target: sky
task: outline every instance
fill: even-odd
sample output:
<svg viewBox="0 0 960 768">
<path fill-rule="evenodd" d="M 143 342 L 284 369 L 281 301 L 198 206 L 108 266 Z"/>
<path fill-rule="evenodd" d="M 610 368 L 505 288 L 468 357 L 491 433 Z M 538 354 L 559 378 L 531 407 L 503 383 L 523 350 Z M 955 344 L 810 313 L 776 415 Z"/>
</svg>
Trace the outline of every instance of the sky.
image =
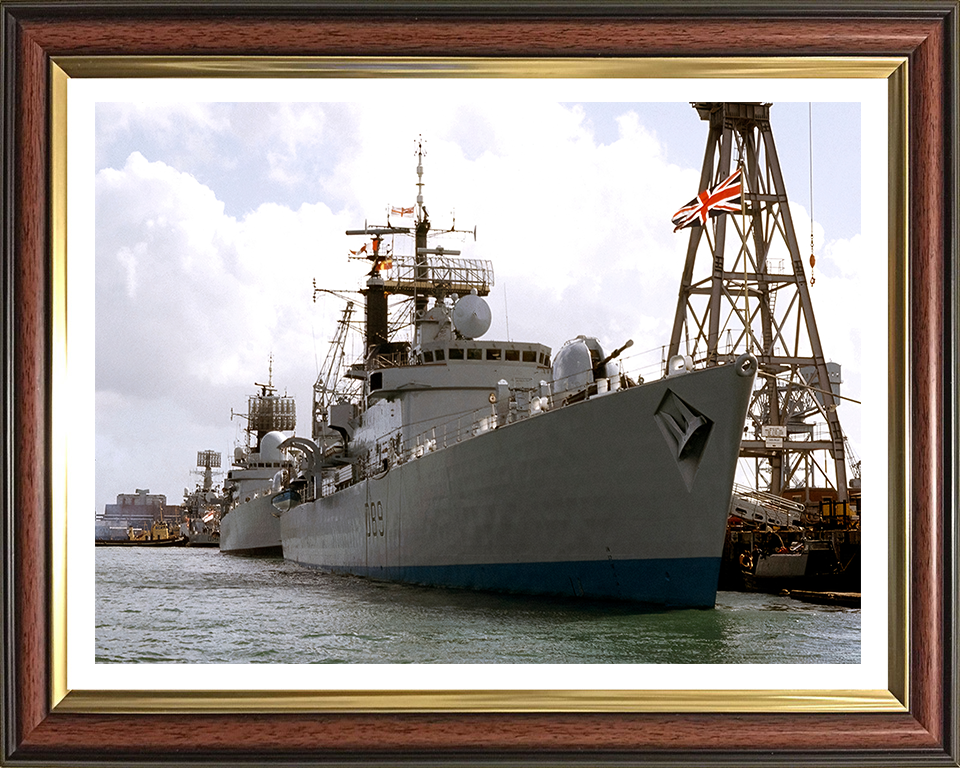
<svg viewBox="0 0 960 768">
<path fill-rule="evenodd" d="M 120 494 L 146 488 L 175 504 L 197 483 L 196 452 L 211 449 L 222 452 L 224 469 L 242 438 L 247 399 L 272 368 L 273 384 L 297 400 L 298 434 L 309 436 L 312 389 L 343 304 L 335 295 L 313 295 L 313 285 L 345 291 L 359 289 L 369 265 L 346 257 L 363 242 L 344 231 L 384 221 L 387 207 L 414 205 L 418 139 L 424 141 L 424 197 L 435 229 L 454 226 L 478 234 L 453 237 L 441 244 L 493 263 L 492 324 L 485 338 L 544 343 L 555 350 L 579 333 L 598 337 L 606 350 L 634 340 L 626 368 L 656 370 L 670 335 L 689 233 L 672 231 L 671 215 L 697 193 L 708 127 L 688 102 L 551 100 L 534 90 L 508 99 L 411 98 L 411 84 L 403 83 L 404 97 L 347 101 L 228 101 L 149 98 L 97 102 L 95 110 L 95 497 L 99 513 Z M 809 255 L 812 157 L 816 283 L 810 290 L 826 357 L 843 365 L 843 394 L 858 399 L 861 385 L 861 278 L 867 263 L 861 220 L 861 104 L 849 102 L 781 102 L 760 93 L 755 100 L 772 101 L 772 125 L 802 255 Z M 860 442 L 860 405 L 843 403 L 839 419 L 855 447 Z"/>
</svg>

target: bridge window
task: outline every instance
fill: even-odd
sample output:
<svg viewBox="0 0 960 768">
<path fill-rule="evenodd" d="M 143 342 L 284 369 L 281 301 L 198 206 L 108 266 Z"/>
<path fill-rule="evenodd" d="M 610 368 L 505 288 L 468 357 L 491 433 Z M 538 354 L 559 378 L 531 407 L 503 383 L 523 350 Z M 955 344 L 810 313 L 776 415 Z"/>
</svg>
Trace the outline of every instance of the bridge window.
<svg viewBox="0 0 960 768">
<path fill-rule="evenodd" d="M 536 351 L 532 350 L 524 350 L 522 353 L 523 362 L 537 363 L 537 355 Z"/>
<path fill-rule="evenodd" d="M 423 353 L 423 361 L 426 363 L 433 363 L 433 351 L 427 351 Z"/>
<path fill-rule="evenodd" d="M 467 349 L 467 360 L 482 360 L 482 349 Z"/>
<path fill-rule="evenodd" d="M 486 359 L 495 361 L 501 359 L 501 350 L 497 348 L 488 348 L 486 351 Z"/>
<path fill-rule="evenodd" d="M 444 360 L 445 354 L 443 349 L 439 349 L 435 351 L 435 358 L 436 362 L 443 362 Z"/>
<path fill-rule="evenodd" d="M 449 351 L 449 360 L 464 360 L 464 352 L 462 349 L 452 348 Z"/>
<path fill-rule="evenodd" d="M 520 350 L 505 350 L 505 360 L 509 362 L 520 362 Z"/>
</svg>

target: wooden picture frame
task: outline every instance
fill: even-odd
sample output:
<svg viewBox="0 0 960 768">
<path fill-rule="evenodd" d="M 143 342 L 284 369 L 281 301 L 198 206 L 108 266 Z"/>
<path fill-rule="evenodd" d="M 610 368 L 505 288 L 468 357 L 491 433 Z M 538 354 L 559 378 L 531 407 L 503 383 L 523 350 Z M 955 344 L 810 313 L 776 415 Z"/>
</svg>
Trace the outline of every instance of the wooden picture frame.
<svg viewBox="0 0 960 768">
<path fill-rule="evenodd" d="M 3 158 L 3 554 L 3 761 L 18 765 L 188 763 L 441 763 L 550 762 L 669 764 L 958 764 L 956 391 L 957 309 L 957 2 L 809 2 L 799 6 L 741 2 L 725 7 L 671 3 L 523 4 L 244 3 L 231 0 L 221 4 L 72 2 L 2 2 Z M 905 636 L 893 641 L 905 683 L 897 706 L 853 712 L 839 702 L 807 712 L 692 711 L 667 699 L 657 711 L 625 711 L 587 701 L 582 707 L 555 707 L 548 697 L 519 713 L 491 703 L 471 710 L 447 706 L 311 712 L 307 706 L 265 712 L 257 695 L 240 695 L 216 709 L 199 697 L 172 695 L 132 714 L 113 707 L 65 706 L 54 669 L 62 624 L 56 607 L 67 587 L 57 569 L 57 492 L 63 482 L 51 425 L 52 371 L 62 353 L 52 292 L 58 265 L 51 257 L 66 220 L 55 204 L 64 174 L 50 167 L 57 135 L 57 59 L 80 57 L 95 72 L 97 59 L 118 55 L 129 57 L 188 56 L 243 63 L 239 57 L 527 58 L 776 57 L 903 57 L 902 77 L 892 78 L 891 89 L 906 88 L 908 183 L 898 209 L 910 212 L 905 230 L 908 268 L 898 300 L 910 331 L 903 344 L 911 370 L 894 392 L 908 403 L 902 429 L 909 527 L 894 569 L 909 585 L 904 607 Z M 203 714 L 183 728 L 189 711 Z"/>
</svg>

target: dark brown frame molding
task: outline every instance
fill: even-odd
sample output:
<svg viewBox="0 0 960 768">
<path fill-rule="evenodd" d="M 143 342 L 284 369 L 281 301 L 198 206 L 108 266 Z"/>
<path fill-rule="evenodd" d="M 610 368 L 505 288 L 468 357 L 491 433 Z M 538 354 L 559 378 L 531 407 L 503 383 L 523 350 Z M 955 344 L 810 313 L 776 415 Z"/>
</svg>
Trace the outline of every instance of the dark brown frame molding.
<svg viewBox="0 0 960 768">
<path fill-rule="evenodd" d="M 566 3 L 493 0 L 416 2 L 187 0 L 0 0 L 2 107 L 2 238 L 2 449 L 3 640 L 0 762 L 10 765 L 285 764 L 478 764 L 811 765 L 958 766 L 958 717 L 957 546 L 958 154 L 958 0 L 770 0 Z M 776 713 L 582 712 L 205 713 L 184 729 L 184 714 L 113 714 L 56 711 L 51 695 L 51 290 L 50 126 L 52 61 L 58 57 L 138 56 L 525 57 L 906 57 L 908 70 L 908 274 L 906 306 L 910 361 L 905 461 L 910 518 L 907 670 L 909 708 L 899 712 Z"/>
</svg>

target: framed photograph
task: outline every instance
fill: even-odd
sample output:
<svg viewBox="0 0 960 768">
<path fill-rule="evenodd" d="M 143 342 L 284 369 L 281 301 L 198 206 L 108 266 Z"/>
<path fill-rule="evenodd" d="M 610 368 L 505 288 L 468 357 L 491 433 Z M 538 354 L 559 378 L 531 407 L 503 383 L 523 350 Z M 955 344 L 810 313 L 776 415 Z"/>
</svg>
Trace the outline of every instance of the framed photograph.
<svg viewBox="0 0 960 768">
<path fill-rule="evenodd" d="M 775 4 L 742 4 L 720 11 L 663 3 L 455 7 L 438 4 L 130 5 L 3 2 L 4 422 L 4 761 L 19 764 L 241 763 L 620 762 L 635 764 L 902 764 L 906 759 L 958 765 L 956 434 L 957 100 L 957 2 L 885 3 L 869 8 L 815 2 L 784 14 Z M 85 131 L 129 124 L 124 104 L 377 101 L 377 86 L 411 87 L 433 103 L 500 98 L 519 107 L 531 100 L 525 82 L 561 101 L 641 101 L 631 83 L 659 84 L 649 101 L 694 101 L 690 83 L 776 80 L 784 101 L 819 102 L 823 93 L 789 84 L 820 83 L 848 84 L 869 83 L 872 96 L 856 96 L 862 125 L 881 125 L 877 173 L 863 177 L 883 190 L 878 217 L 863 225 L 883 230 L 878 270 L 886 276 L 872 304 L 889 331 L 864 344 L 862 368 L 877 358 L 886 409 L 864 429 L 866 443 L 885 425 L 876 464 L 887 514 L 874 579 L 882 585 L 880 611 L 864 612 L 864 652 L 855 675 L 825 664 L 822 678 L 762 683 L 737 671 L 679 679 L 670 665 L 638 684 L 618 664 L 577 666 L 464 664 L 442 682 L 414 664 L 376 674 L 353 667 L 217 664 L 213 676 L 188 668 L 93 664 L 89 553 L 78 555 L 73 533 L 89 529 L 67 502 L 100 471 L 78 437 L 95 431 L 86 385 L 94 363 L 77 342 L 90 332 L 76 317 L 92 317 L 94 280 L 78 231 L 92 241 L 94 158 L 76 149 L 93 145 Z M 157 168 L 118 142 L 98 142 L 97 153 L 117 152 L 116 200 L 129 199 Z M 291 166 L 273 152 L 268 160 L 275 177 L 288 183 Z M 132 252 L 118 289 L 132 291 L 137 279 Z M 508 313 L 504 298 L 503 323 L 523 324 L 522 312 Z"/>
</svg>

